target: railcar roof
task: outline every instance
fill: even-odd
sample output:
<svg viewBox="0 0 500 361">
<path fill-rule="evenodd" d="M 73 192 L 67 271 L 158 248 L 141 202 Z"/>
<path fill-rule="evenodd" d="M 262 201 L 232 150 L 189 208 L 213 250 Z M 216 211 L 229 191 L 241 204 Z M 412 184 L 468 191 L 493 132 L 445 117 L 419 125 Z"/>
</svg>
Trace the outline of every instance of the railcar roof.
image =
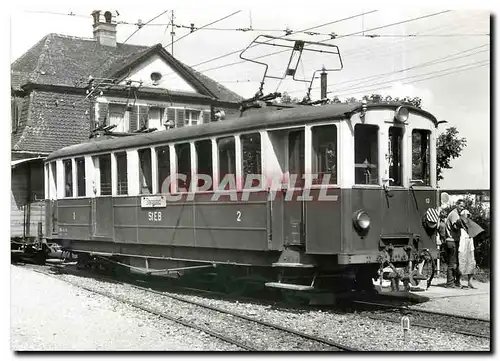
<svg viewBox="0 0 500 361">
<path fill-rule="evenodd" d="M 63 148 L 52 153 L 47 157 L 46 161 L 64 157 L 112 151 L 128 148 L 137 148 L 161 143 L 178 142 L 188 140 L 262 129 L 268 129 L 309 123 L 314 121 L 347 119 L 354 113 L 361 110 L 361 103 L 336 103 L 315 107 L 309 106 L 290 108 L 279 110 L 271 110 L 267 112 L 250 112 L 240 117 L 236 116 L 222 121 L 173 129 L 121 138 L 105 139 L 100 138 L 87 142 Z M 395 109 L 399 106 L 404 105 L 412 112 L 420 114 L 428 118 L 437 126 L 437 120 L 433 115 L 419 108 L 397 102 L 383 103 L 367 104 L 368 109 L 381 108 Z"/>
</svg>

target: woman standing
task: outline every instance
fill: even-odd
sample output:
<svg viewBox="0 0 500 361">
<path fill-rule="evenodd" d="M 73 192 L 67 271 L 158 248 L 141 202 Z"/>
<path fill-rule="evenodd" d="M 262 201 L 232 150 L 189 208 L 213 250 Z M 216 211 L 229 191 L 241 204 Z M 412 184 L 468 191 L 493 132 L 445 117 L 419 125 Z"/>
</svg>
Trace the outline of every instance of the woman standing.
<svg viewBox="0 0 500 361">
<path fill-rule="evenodd" d="M 461 229 L 461 233 L 459 247 L 458 251 L 459 267 L 460 273 L 463 275 L 467 275 L 468 279 L 468 286 L 464 286 L 461 288 L 470 288 L 472 289 L 477 288 L 472 285 L 471 281 L 476 267 L 474 252 L 474 247 L 473 238 L 469 236 L 467 230 L 467 226 L 470 221 L 470 211 L 464 210 L 459 214 L 465 227 Z"/>
</svg>

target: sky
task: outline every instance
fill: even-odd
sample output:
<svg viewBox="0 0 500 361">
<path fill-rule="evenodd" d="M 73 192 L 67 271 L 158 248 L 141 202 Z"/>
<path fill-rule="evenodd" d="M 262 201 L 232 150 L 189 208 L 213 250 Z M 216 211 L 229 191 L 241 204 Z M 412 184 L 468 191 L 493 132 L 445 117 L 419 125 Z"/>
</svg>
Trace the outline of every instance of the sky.
<svg viewBox="0 0 500 361">
<path fill-rule="evenodd" d="M 258 36 L 263 34 L 282 36 L 287 28 L 294 32 L 287 38 L 300 39 L 337 46 L 342 58 L 343 70 L 328 72 L 329 97 L 336 95 L 341 99 L 375 93 L 396 97 L 421 96 L 423 108 L 448 123 L 440 126 L 440 132 L 449 126 L 457 127 L 461 136 L 467 138 L 467 145 L 460 158 L 451 162 L 453 169 L 444 171 L 440 187 L 451 189 L 488 189 L 490 185 L 490 35 L 490 10 L 486 7 L 474 9 L 461 9 L 453 2 L 452 6 L 403 8 L 377 1 L 378 8 L 371 2 L 352 2 L 352 7 L 334 7 L 333 2 L 313 2 L 311 6 L 293 2 L 222 2 L 178 1 L 163 2 L 143 0 L 139 6 L 119 1 L 91 1 L 82 2 L 22 2 L 12 6 L 10 20 L 10 62 L 14 61 L 47 34 L 53 33 L 92 38 L 92 20 L 90 13 L 96 9 L 113 11 L 119 24 L 117 28 L 117 41 L 140 45 L 152 45 L 160 43 L 172 53 L 170 20 L 173 12 L 175 25 L 201 27 L 217 20 L 222 20 L 192 33 L 188 29 L 176 27 L 173 48 L 174 56 L 244 97 L 250 97 L 257 91 L 263 75 L 264 66 L 240 60 L 238 51 L 248 46 Z M 297 69 L 297 78 L 310 79 L 314 71 L 321 68 L 334 69 L 340 64 L 336 54 L 305 53 Z M 286 91 L 293 97 L 303 98 L 309 82 L 294 82 L 288 79 L 281 81 L 267 78 L 263 92 Z M 290 53 L 282 53 L 261 59 L 269 62 L 268 75 L 282 75 Z M 276 47 L 263 45 L 249 50 L 248 56 L 264 55 L 277 51 Z M 319 80 L 312 84 L 312 99 L 319 99 Z M 138 30 L 136 23 L 155 19 Z M 319 34 L 297 33 L 305 29 Z M 336 39 L 327 41 L 332 33 L 338 34 Z M 251 28 L 255 31 L 235 30 Z"/>
</svg>

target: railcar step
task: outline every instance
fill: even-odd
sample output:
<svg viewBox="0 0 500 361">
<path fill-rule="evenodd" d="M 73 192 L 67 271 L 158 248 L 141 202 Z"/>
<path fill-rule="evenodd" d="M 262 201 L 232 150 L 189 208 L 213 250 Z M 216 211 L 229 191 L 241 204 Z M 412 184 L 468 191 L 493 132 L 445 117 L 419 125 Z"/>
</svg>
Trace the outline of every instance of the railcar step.
<svg viewBox="0 0 500 361">
<path fill-rule="evenodd" d="M 283 262 L 281 263 L 274 263 L 273 262 L 272 267 L 282 267 L 299 268 L 313 268 L 316 266 L 312 264 L 294 263 Z"/>
<path fill-rule="evenodd" d="M 266 287 L 275 288 L 287 289 L 301 291 L 307 291 L 314 290 L 314 286 L 299 285 L 295 284 L 291 284 L 276 282 L 269 282 L 264 284 Z"/>
</svg>

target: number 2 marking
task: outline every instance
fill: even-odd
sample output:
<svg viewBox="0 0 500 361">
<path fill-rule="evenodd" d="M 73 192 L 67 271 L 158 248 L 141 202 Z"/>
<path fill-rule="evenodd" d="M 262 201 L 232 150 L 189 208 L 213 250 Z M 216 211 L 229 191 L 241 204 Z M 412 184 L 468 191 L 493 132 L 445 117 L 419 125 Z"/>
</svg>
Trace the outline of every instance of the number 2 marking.
<svg viewBox="0 0 500 361">
<path fill-rule="evenodd" d="M 237 215 L 237 221 L 240 222 L 241 222 L 241 213 L 242 215 L 241 211 L 238 210 L 236 213 Z"/>
</svg>

